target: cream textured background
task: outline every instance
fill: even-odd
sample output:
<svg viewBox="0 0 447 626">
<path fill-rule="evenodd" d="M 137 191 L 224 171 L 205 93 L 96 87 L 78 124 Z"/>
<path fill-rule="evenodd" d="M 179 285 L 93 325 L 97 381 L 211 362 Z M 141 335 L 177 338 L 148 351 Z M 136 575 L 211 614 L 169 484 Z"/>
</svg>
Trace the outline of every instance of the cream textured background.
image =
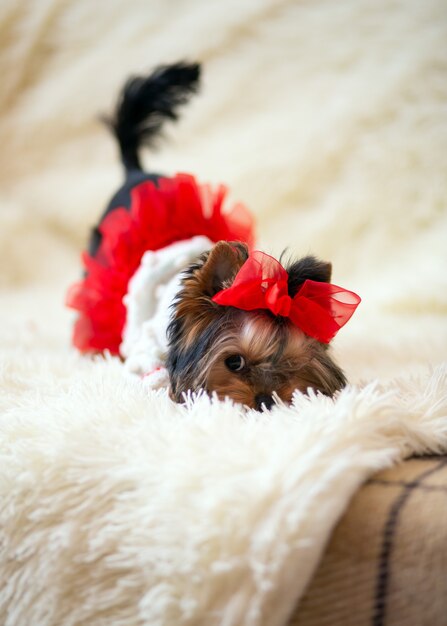
<svg viewBox="0 0 447 626">
<path fill-rule="evenodd" d="M 0 598 L 0 613 L 6 626 L 65 624 L 212 624 L 219 606 L 226 611 L 226 624 L 278 624 L 289 613 L 312 572 L 329 533 L 353 491 L 371 471 L 416 449 L 440 450 L 445 443 L 445 369 L 437 369 L 430 383 L 411 381 L 447 359 L 447 6 L 443 0 L 277 1 L 136 0 L 122 1 L 7 0 L 0 3 L 0 345 L 2 365 L 2 487 L 8 498 L 3 520 L 8 569 L 0 569 L 0 576 L 13 582 Z M 272 417 L 283 434 L 270 456 L 271 428 L 254 420 L 245 443 L 231 458 L 219 444 L 221 420 L 229 442 L 239 434 L 237 412 L 204 402 L 190 414 L 169 405 L 165 399 L 147 395 L 123 378 L 118 363 L 91 363 L 74 355 L 69 346 L 71 314 L 63 309 L 64 289 L 79 276 L 79 254 L 91 226 L 122 178 L 115 145 L 96 117 L 109 109 L 125 77 L 181 57 L 204 62 L 203 88 L 176 127 L 170 126 L 161 152 L 146 156 L 147 166 L 164 172 L 191 171 L 203 181 L 228 183 L 233 198 L 243 200 L 257 216 L 260 248 L 278 255 L 286 246 L 294 254 L 314 253 L 334 263 L 333 281 L 361 294 L 364 302 L 333 345 L 338 358 L 354 384 L 374 383 L 364 391 L 350 388 L 334 406 L 311 401 L 307 412 L 279 410 Z M 143 503 L 154 498 L 154 519 L 172 520 L 181 491 L 201 494 L 217 517 L 201 534 L 192 533 L 202 515 L 186 497 L 182 518 L 184 536 L 171 539 L 162 523 L 152 545 Z M 252 556 L 252 536 L 241 531 L 270 515 L 290 521 L 281 544 L 279 530 L 259 530 L 262 556 Z M 193 594 L 181 587 L 199 567 L 185 547 L 193 538 L 206 574 Z M 286 488 L 283 479 L 309 449 L 310 492 L 301 482 L 299 461 L 293 482 Z M 319 502 L 302 528 L 293 505 L 305 494 Z M 338 435 L 331 458 L 317 446 L 330 418 Z M 171 500 L 144 478 L 160 471 L 148 450 L 156 449 Z M 221 507 L 210 485 L 194 476 L 199 462 L 221 487 Z M 293 446 L 290 432 L 299 437 L 305 419 L 316 421 L 312 437 Z M 216 444 L 231 481 L 214 475 L 216 456 L 206 452 Z M 221 523 L 225 533 L 218 548 L 202 539 Z M 178 477 L 165 443 L 172 436 L 181 461 Z M 243 498 L 228 505 L 225 495 L 242 482 L 248 486 Z M 297 572 L 294 546 L 314 546 Z M 346 422 L 360 420 L 358 439 L 347 441 Z M 187 415 L 192 428 L 183 439 L 172 433 Z M 223 569 L 213 577 L 214 549 L 225 556 Z M 233 596 L 223 571 L 230 572 L 244 599 Z M 136 500 L 126 506 L 126 479 L 135 486 Z M 232 521 L 221 516 L 232 507 L 247 507 Z M 172 572 L 156 555 L 164 544 L 167 563 L 179 562 Z M 337 489 L 330 476 L 330 462 L 339 463 Z M 312 514 L 323 506 L 327 514 L 320 528 Z M 247 597 L 263 609 L 246 616 Z M 268 483 L 270 492 L 258 503 L 259 485 Z M 328 504 L 321 494 L 333 488 L 338 496 Z M 28 581 L 40 581 L 47 594 L 39 605 L 39 587 Z M 130 437 L 126 454 L 118 453 L 123 436 Z M 399 444 L 388 425 L 396 415 Z M 348 444 L 359 452 L 348 462 L 345 451 Z M 194 457 L 184 443 L 192 440 L 198 448 Z M 247 455 L 245 469 L 239 467 L 238 453 Z M 272 560 L 269 583 L 260 584 Z M 179 478 L 191 466 L 190 482 Z M 415 426 L 411 446 L 404 437 Z M 265 473 L 255 474 L 261 457 Z M 75 523 L 83 502 L 90 504 Z M 390 429 L 394 438 L 385 454 Z M 370 461 L 365 449 L 377 451 Z"/>
</svg>

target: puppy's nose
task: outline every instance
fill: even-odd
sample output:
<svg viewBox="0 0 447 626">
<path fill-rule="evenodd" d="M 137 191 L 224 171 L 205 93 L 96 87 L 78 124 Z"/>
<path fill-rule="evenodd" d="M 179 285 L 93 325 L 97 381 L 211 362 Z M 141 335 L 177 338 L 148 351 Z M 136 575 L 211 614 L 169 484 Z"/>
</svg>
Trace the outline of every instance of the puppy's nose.
<svg viewBox="0 0 447 626">
<path fill-rule="evenodd" d="M 270 410 L 274 404 L 274 400 L 273 400 L 272 396 L 265 394 L 257 394 L 259 395 L 255 396 L 255 400 L 256 410 L 261 411 L 264 405 L 267 410 Z"/>
</svg>

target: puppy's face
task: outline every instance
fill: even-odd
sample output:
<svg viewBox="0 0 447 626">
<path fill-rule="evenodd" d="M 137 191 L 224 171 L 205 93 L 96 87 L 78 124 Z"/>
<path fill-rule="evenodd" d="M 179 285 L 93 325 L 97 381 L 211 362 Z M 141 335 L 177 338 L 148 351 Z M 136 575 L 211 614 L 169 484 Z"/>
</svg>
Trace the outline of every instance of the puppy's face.
<svg viewBox="0 0 447 626">
<path fill-rule="evenodd" d="M 181 402 L 186 391 L 203 389 L 209 393 L 215 392 L 221 399 L 228 397 L 249 407 L 259 409 L 272 406 L 274 392 L 283 402 L 290 403 L 295 390 L 306 392 L 310 387 L 329 396 L 346 385 L 344 374 L 329 356 L 327 346 L 306 335 L 286 318 L 273 316 L 269 311 L 244 311 L 214 303 L 211 298 L 219 291 L 230 286 L 248 256 L 247 247 L 238 243 L 218 242 L 210 252 L 204 254 L 186 273 L 182 289 L 174 306 L 174 316 L 169 328 L 169 348 L 167 364 L 171 386 L 170 391 L 172 399 Z M 288 267 L 289 278 L 288 285 L 289 295 L 293 296 L 306 279 L 329 282 L 332 267 L 311 257 L 306 257 Z"/>
</svg>

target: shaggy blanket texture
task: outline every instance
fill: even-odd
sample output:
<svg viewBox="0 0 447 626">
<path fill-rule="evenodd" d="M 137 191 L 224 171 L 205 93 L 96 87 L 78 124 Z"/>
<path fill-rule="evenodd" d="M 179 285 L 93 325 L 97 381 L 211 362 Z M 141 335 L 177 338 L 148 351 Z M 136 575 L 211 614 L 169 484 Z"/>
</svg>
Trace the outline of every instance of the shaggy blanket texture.
<svg viewBox="0 0 447 626">
<path fill-rule="evenodd" d="M 447 283 L 446 279 L 447 193 L 447 12 L 444 0 L 348 0 L 344 2 L 276 0 L 167 2 L 163 0 L 93 3 L 86 0 L 8 0 L 0 5 L 0 139 L 0 346 L 1 350 L 0 443 L 0 623 L 6 626 L 143 626 L 172 625 L 273 626 L 285 624 L 310 580 L 334 526 L 358 487 L 374 473 L 412 454 L 447 452 Z M 138 380 L 127 376 L 118 360 L 80 358 L 70 347 L 72 313 L 63 309 L 64 290 L 79 276 L 79 254 L 89 229 L 122 178 L 113 141 L 97 121 L 98 114 L 109 111 L 119 86 L 128 75 L 181 58 L 204 61 L 203 93 L 193 101 L 176 127 L 170 126 L 162 152 L 147 156 L 147 166 L 166 173 L 189 170 L 204 182 L 224 182 L 258 217 L 259 247 L 277 257 L 286 246 L 294 255 L 313 253 L 334 263 L 333 281 L 361 294 L 364 302 L 334 343 L 334 351 L 352 384 L 335 399 L 296 395 L 293 407 L 278 406 L 269 414 L 257 414 L 203 397 L 191 398 L 185 406 L 173 405 L 164 392 L 148 392 Z"/>
</svg>

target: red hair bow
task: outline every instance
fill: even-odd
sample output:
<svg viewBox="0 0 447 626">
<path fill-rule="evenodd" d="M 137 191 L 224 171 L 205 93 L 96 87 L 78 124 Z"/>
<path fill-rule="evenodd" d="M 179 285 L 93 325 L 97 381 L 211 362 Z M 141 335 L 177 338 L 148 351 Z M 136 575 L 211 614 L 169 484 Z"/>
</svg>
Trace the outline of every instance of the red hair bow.
<svg viewBox="0 0 447 626">
<path fill-rule="evenodd" d="M 350 319 L 361 300 L 357 294 L 332 284 L 310 280 L 306 280 L 293 298 L 288 295 L 288 273 L 276 259 L 259 251 L 253 251 L 236 276 L 232 286 L 217 293 L 212 300 L 220 305 L 231 306 L 244 310 L 268 309 L 276 316 L 286 317 L 306 334 L 323 343 L 329 343 L 340 329 Z"/>
</svg>

